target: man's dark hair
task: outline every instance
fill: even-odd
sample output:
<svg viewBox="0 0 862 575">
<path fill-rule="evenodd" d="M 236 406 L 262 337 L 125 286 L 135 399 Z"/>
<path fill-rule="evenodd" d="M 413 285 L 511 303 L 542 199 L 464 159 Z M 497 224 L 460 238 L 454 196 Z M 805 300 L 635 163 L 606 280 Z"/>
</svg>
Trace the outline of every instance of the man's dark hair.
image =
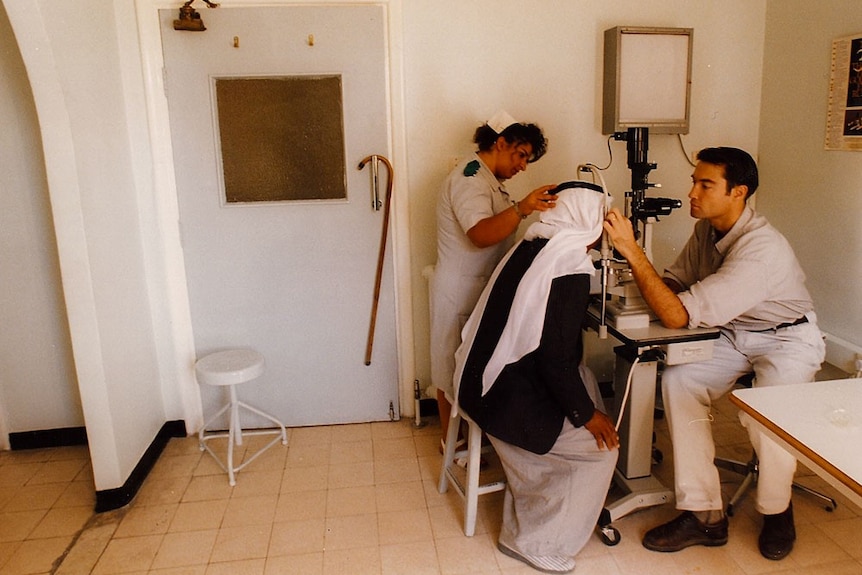
<svg viewBox="0 0 862 575">
<path fill-rule="evenodd" d="M 701 150 L 697 155 L 697 160 L 724 167 L 724 176 L 728 184 L 728 194 L 730 189 L 738 185 L 746 185 L 748 189 L 746 199 L 752 195 L 757 189 L 759 182 L 758 169 L 755 161 L 748 153 L 740 149 L 731 147 L 714 147 Z"/>
<path fill-rule="evenodd" d="M 547 152 L 547 141 L 541 129 L 536 124 L 524 124 L 516 123 L 507 127 L 499 134 L 486 124 L 478 127 L 474 135 L 473 142 L 477 144 L 479 151 L 489 151 L 500 136 L 504 137 L 508 144 L 530 144 L 532 148 L 532 154 L 527 163 L 532 163 L 540 159 Z"/>
</svg>

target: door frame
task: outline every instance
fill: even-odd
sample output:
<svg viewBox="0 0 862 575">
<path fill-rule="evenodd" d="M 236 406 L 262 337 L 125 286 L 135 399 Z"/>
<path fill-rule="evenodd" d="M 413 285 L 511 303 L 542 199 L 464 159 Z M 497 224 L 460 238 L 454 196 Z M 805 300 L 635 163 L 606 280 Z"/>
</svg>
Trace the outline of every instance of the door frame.
<svg viewBox="0 0 862 575">
<path fill-rule="evenodd" d="M 403 77 L 402 0 L 318 0 L 261 2 L 252 0 L 231 0 L 230 5 L 221 4 L 219 10 L 267 6 L 334 5 L 379 5 L 384 7 L 387 36 L 387 95 L 389 107 L 388 128 L 392 162 L 395 173 L 390 220 L 390 236 L 392 241 L 398 371 L 398 386 L 400 414 L 414 417 L 413 384 L 415 369 L 411 275 L 410 270 L 409 197 L 406 191 L 407 174 L 406 131 Z M 170 307 L 176 312 L 174 325 L 178 357 L 195 357 L 189 298 L 179 226 L 179 213 L 168 108 L 163 72 L 164 66 L 159 15 L 161 9 L 178 10 L 179 3 L 159 0 L 139 0 L 135 2 L 140 39 L 147 111 L 154 170 L 154 186 L 167 267 L 175 277 L 171 282 Z M 182 377 L 180 394 L 188 433 L 195 433 L 203 424 L 200 394 L 193 377 Z M 197 8 L 204 23 L 209 9 L 202 3 Z"/>
</svg>

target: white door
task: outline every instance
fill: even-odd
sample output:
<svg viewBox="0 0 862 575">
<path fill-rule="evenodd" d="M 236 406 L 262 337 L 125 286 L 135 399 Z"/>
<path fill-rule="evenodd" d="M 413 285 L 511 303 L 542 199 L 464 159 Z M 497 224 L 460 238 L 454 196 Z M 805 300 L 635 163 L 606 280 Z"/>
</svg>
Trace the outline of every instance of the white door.
<svg viewBox="0 0 862 575">
<path fill-rule="evenodd" d="M 371 166 L 359 170 L 360 161 L 371 155 L 389 156 L 385 15 L 381 6 L 362 5 L 316 6 L 199 9 L 206 32 L 174 31 L 177 10 L 162 10 L 160 15 L 184 257 L 186 265 L 195 344 L 198 355 L 228 347 L 252 347 L 266 356 L 267 372 L 260 379 L 239 389 L 240 398 L 293 426 L 387 420 L 399 417 L 394 293 L 391 244 L 386 247 L 370 364 L 365 363 L 384 210 L 373 208 Z M 320 170 L 341 170 L 346 187 L 345 199 L 235 203 L 225 201 L 215 88 L 218 78 L 299 78 L 316 76 L 339 77 L 343 102 L 343 155 Z M 221 389 L 202 389 L 204 416 L 217 410 L 224 400 Z M 379 164 L 380 199 L 385 199 L 387 170 L 384 163 Z M 264 171 L 280 159 L 257 160 Z M 301 140 L 285 144 L 301 150 Z"/>
</svg>

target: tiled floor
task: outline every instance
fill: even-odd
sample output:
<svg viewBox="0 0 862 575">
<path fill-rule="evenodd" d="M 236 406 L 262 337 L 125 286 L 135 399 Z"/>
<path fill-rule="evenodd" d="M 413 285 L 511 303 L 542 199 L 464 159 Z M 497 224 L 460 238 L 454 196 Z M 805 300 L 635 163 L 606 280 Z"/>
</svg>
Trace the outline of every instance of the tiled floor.
<svg viewBox="0 0 862 575">
<path fill-rule="evenodd" d="M 497 552 L 495 545 L 500 519 L 501 492 L 482 497 L 476 536 L 464 537 L 460 499 L 452 491 L 442 496 L 435 491 L 440 464 L 438 423 L 431 418 L 418 430 L 411 421 L 290 429 L 288 448 L 278 444 L 238 474 L 235 488 L 208 454 L 199 452 L 196 438 L 173 439 L 132 503 L 122 510 L 91 516 L 94 500 L 86 450 L 78 448 L 0 453 L 0 575 L 41 573 L 110 575 L 115 573 L 176 575 L 375 574 L 535 574 L 533 570 Z M 691 548 L 670 555 L 645 551 L 639 541 L 644 530 L 675 515 L 670 504 L 630 514 L 614 523 L 623 536 L 619 546 L 607 547 L 595 536 L 579 555 L 576 575 L 654 574 L 862 574 L 862 512 L 839 497 L 839 509 L 827 514 L 808 495 L 793 496 L 799 538 L 791 557 L 777 563 L 761 558 L 755 545 L 760 521 L 747 497 L 731 519 L 730 542 L 719 548 Z M 750 450 L 734 409 L 725 399 L 716 406 L 715 430 L 722 454 L 746 458 Z M 671 485 L 672 465 L 665 421 L 657 420 L 657 445 L 665 456 L 654 472 L 667 485 Z M 819 479 L 800 466 L 800 481 L 828 490 Z M 729 495 L 740 479 L 729 474 L 724 485 Z M 244 447 L 250 449 L 265 438 L 250 438 Z"/>
</svg>

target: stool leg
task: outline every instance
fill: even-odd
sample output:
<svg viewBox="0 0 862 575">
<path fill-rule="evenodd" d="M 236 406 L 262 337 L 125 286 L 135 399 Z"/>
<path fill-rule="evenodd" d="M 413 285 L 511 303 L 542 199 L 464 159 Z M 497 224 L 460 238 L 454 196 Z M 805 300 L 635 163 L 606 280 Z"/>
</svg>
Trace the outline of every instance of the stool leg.
<svg viewBox="0 0 862 575">
<path fill-rule="evenodd" d="M 475 532 L 475 526 L 477 518 L 480 465 L 481 459 L 481 429 L 471 421 L 469 424 L 468 439 L 468 455 L 467 474 L 465 490 L 465 524 L 464 528 L 466 536 L 473 536 Z"/>
<path fill-rule="evenodd" d="M 230 413 L 228 453 L 227 458 L 227 463 L 229 478 L 229 482 L 231 486 L 235 486 L 235 469 L 233 461 L 234 444 L 238 445 L 242 445 L 242 433 L 238 410 L 239 406 L 235 386 L 230 386 Z"/>
<path fill-rule="evenodd" d="M 447 492 L 449 483 L 448 472 L 449 468 L 453 465 L 455 454 L 458 433 L 461 421 L 461 417 L 457 415 L 450 419 L 445 442 L 442 466 L 438 487 L 438 492 L 442 494 Z"/>
<path fill-rule="evenodd" d="M 282 444 L 287 444 L 286 428 L 282 422 L 273 416 L 239 400 L 239 406 L 244 408 L 269 420 L 277 425 L 280 431 L 280 435 Z"/>
</svg>

